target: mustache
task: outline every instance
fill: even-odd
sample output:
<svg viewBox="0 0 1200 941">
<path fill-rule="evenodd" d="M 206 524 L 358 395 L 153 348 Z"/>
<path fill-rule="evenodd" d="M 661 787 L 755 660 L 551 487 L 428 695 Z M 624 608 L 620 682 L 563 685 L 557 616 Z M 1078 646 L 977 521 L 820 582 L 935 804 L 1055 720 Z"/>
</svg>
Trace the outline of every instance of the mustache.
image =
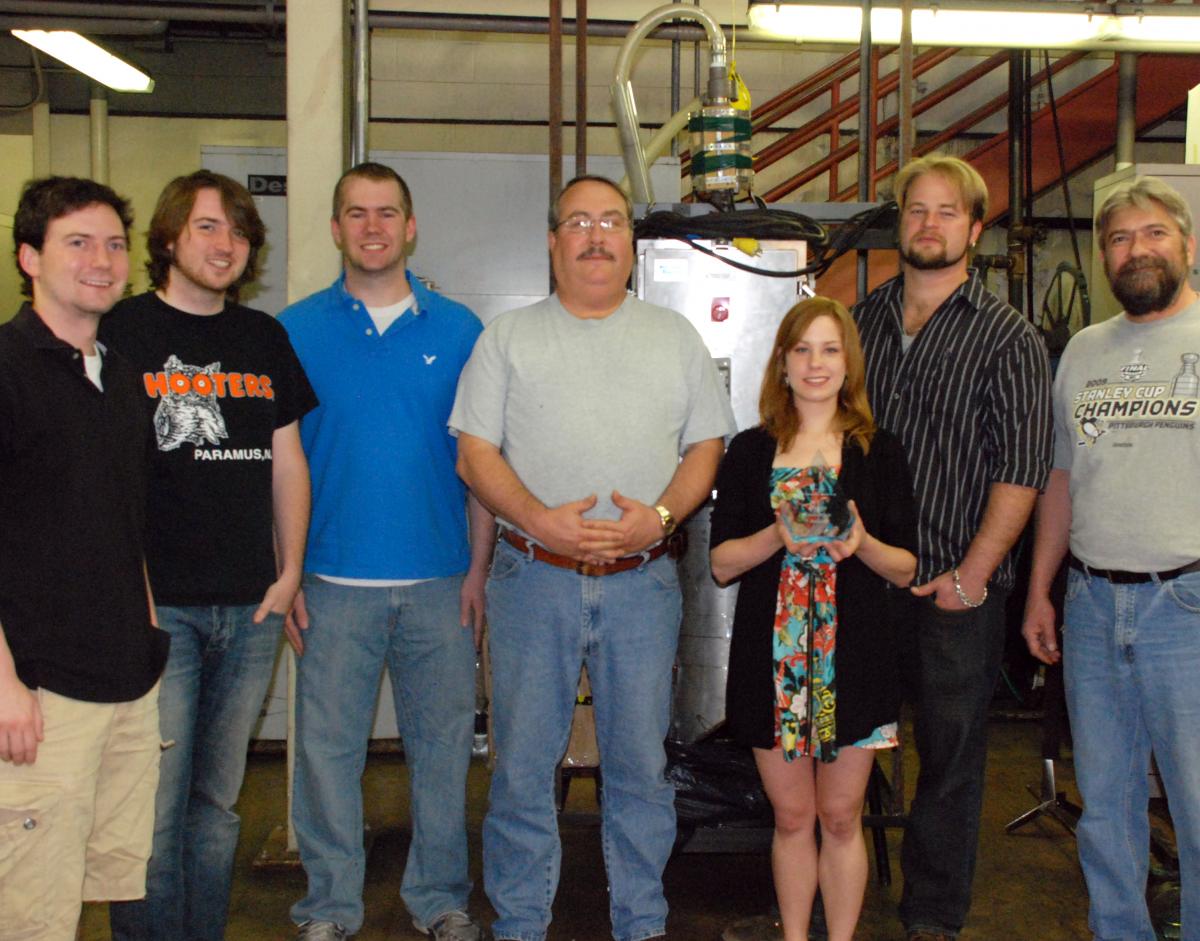
<svg viewBox="0 0 1200 941">
<path fill-rule="evenodd" d="M 601 245 L 589 246 L 584 252 L 577 256 L 577 260 L 585 260 L 593 258 L 600 258 L 611 261 L 615 261 L 615 257 L 605 248 Z"/>
<path fill-rule="evenodd" d="M 1118 275 L 1130 274 L 1145 270 L 1164 270 L 1168 268 L 1167 260 L 1154 256 L 1150 256 L 1130 260 L 1117 271 Z"/>
</svg>

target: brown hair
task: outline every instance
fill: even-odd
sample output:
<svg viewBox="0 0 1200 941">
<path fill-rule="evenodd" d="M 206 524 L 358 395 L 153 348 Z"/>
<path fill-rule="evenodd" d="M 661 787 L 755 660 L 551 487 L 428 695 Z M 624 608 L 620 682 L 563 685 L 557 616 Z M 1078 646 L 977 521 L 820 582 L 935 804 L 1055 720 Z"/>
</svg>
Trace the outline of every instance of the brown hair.
<svg viewBox="0 0 1200 941">
<path fill-rule="evenodd" d="M 32 280 L 22 267 L 19 260 L 19 249 L 22 244 L 27 244 L 37 252 L 42 252 L 47 227 L 55 220 L 94 205 L 106 205 L 113 209 L 120 220 L 127 239 L 133 216 L 129 203 L 106 185 L 84 178 L 52 176 L 28 181 L 23 187 L 13 224 L 12 235 L 17 269 L 22 280 L 22 294 L 27 297 L 33 297 Z"/>
<path fill-rule="evenodd" d="M 151 284 L 156 289 L 166 288 L 173 259 L 171 245 L 177 241 L 186 226 L 198 193 L 205 189 L 217 190 L 229 221 L 248 241 L 250 248 L 246 265 L 241 275 L 225 293 L 236 302 L 241 288 L 257 280 L 260 251 L 265 243 L 266 229 L 252 197 L 245 187 L 228 176 L 207 170 L 201 170 L 172 180 L 161 193 L 147 232 L 148 259 L 146 266 Z"/>
<path fill-rule="evenodd" d="M 562 220 L 559 217 L 561 202 L 569 190 L 577 185 L 588 182 L 592 182 L 607 186 L 615 192 L 623 200 L 626 216 L 631 226 L 634 219 L 634 211 L 632 202 L 629 196 L 617 183 L 606 177 L 593 174 L 582 174 L 573 178 L 566 183 L 552 201 L 548 214 L 549 229 L 554 232 Z"/>
<path fill-rule="evenodd" d="M 335 220 L 339 216 L 342 206 L 343 192 L 347 181 L 355 177 L 380 182 L 392 181 L 396 183 L 399 189 L 401 200 L 401 208 L 406 219 L 412 217 L 413 211 L 411 192 L 402 177 L 392 168 L 376 162 L 363 162 L 345 171 L 339 179 L 333 192 L 332 216 Z"/>
<path fill-rule="evenodd" d="M 865 365 L 858 331 L 847 309 L 838 301 L 824 297 L 813 297 L 799 302 L 788 311 L 778 329 L 763 380 L 758 408 L 763 426 L 776 441 L 779 448 L 784 451 L 791 445 L 800 427 L 799 417 L 786 382 L 786 356 L 800 341 L 810 325 L 819 317 L 828 316 L 837 323 L 842 337 L 846 368 L 846 380 L 838 395 L 838 405 L 834 428 L 856 443 L 864 454 L 868 452 L 875 426 L 865 387 Z"/>
</svg>

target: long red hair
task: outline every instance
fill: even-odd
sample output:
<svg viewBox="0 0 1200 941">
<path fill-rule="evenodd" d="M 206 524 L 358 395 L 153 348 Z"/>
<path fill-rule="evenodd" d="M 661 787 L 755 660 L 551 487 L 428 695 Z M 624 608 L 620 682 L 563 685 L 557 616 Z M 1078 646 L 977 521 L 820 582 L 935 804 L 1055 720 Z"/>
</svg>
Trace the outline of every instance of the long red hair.
<svg viewBox="0 0 1200 941">
<path fill-rule="evenodd" d="M 838 395 L 838 407 L 833 428 L 858 444 L 863 453 L 867 453 L 876 427 L 865 388 L 865 365 L 858 331 L 847 309 L 837 301 L 826 297 L 812 297 L 799 302 L 788 311 L 778 329 L 761 388 L 759 405 L 760 417 L 763 425 L 776 441 L 780 451 L 790 447 L 800 427 L 799 415 L 786 382 L 786 355 L 798 344 L 810 325 L 819 317 L 829 317 L 837 323 L 841 334 L 846 365 L 846 380 Z"/>
</svg>

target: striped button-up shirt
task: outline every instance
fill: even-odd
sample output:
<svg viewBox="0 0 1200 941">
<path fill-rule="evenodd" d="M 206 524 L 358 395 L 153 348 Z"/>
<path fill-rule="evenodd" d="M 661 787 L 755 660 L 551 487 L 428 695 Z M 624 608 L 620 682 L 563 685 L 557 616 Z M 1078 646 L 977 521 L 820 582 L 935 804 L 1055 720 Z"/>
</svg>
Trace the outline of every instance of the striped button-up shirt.
<svg viewBox="0 0 1200 941">
<path fill-rule="evenodd" d="M 935 311 L 904 353 L 901 341 L 903 329 L 903 280 L 900 276 L 880 286 L 854 309 L 866 359 L 868 392 L 877 423 L 903 440 L 913 476 L 918 516 L 918 585 L 960 564 L 981 524 L 991 484 L 999 482 L 1037 488 L 1045 485 L 1050 464 L 1052 437 L 1049 370 L 1045 345 L 1037 332 L 1016 310 L 989 292 L 973 269 L 968 279 Z M 1011 551 L 991 578 L 994 585 L 1007 590 L 1014 584 L 1013 559 Z"/>
</svg>

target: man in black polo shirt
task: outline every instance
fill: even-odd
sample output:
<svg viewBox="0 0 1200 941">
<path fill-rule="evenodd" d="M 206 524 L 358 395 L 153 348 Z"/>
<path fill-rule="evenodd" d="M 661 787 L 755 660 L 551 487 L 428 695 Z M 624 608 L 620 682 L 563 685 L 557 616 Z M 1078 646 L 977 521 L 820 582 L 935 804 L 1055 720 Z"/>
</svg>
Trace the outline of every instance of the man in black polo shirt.
<svg viewBox="0 0 1200 941">
<path fill-rule="evenodd" d="M 0 908 L 5 936 L 67 941 L 74 937 L 82 900 L 136 899 L 143 894 L 158 770 L 157 681 L 166 658 L 168 638 L 154 629 L 142 555 L 146 437 L 133 369 L 95 343 L 98 320 L 123 293 L 128 273 L 129 206 L 108 187 L 87 180 L 52 177 L 25 185 L 12 228 L 18 265 L 31 301 L 0 329 L 0 647 L 0 828 L 6 845 L 0 855 Z"/>
<path fill-rule="evenodd" d="M 973 168 L 956 158 L 933 154 L 909 163 L 897 176 L 894 193 L 899 205 L 900 276 L 882 285 L 855 309 L 867 364 L 868 393 L 877 421 L 904 441 L 912 471 L 918 514 L 918 572 L 910 603 L 903 603 L 916 703 L 915 736 L 921 769 L 901 852 L 905 883 L 899 910 L 910 941 L 944 941 L 956 937 L 967 917 L 977 847 L 986 753 L 986 717 L 1003 650 L 1005 600 L 1013 584 L 1012 547 L 1024 528 L 1049 468 L 1051 436 L 1047 355 L 1040 337 L 1018 312 L 987 291 L 967 260 L 982 230 L 987 204 L 986 185 Z"/>
</svg>

